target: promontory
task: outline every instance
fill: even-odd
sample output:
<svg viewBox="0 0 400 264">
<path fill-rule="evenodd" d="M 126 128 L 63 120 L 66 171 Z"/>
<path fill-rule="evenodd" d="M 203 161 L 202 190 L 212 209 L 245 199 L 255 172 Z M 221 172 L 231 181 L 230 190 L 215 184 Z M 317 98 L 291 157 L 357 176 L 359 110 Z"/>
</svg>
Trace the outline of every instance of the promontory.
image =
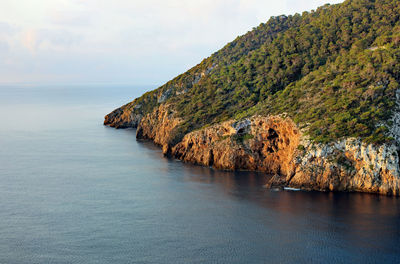
<svg viewBox="0 0 400 264">
<path fill-rule="evenodd" d="M 314 11 L 287 16 L 283 15 L 271 18 L 246 34 L 237 38 L 199 64 L 158 88 L 113 111 L 105 117 L 104 124 L 116 128 L 136 128 L 137 138 L 151 140 L 162 148 L 165 155 L 188 162 L 228 170 L 253 170 L 275 175 L 270 182 L 270 186 L 286 186 L 310 190 L 352 191 L 400 195 L 400 169 L 399 165 L 400 143 L 400 0 L 348 0 L 340 4 L 323 6 Z"/>
</svg>

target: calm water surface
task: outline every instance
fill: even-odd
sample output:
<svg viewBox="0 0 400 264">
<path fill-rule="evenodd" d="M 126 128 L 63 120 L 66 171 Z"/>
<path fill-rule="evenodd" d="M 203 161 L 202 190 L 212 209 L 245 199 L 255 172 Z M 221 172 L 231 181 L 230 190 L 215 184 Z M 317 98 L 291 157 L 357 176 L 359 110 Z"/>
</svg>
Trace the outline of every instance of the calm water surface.
<svg viewBox="0 0 400 264">
<path fill-rule="evenodd" d="M 63 87 L 5 86 L 0 88 L 0 263 L 302 263 L 400 263 L 400 200 L 396 198 L 362 194 L 343 194 L 304 192 L 275 192 L 262 188 L 268 179 L 264 174 L 223 172 L 163 158 L 160 150 L 149 143 L 135 141 L 135 130 L 116 130 L 102 126 L 103 115 L 151 87 L 131 87 L 83 86 Z"/>
</svg>

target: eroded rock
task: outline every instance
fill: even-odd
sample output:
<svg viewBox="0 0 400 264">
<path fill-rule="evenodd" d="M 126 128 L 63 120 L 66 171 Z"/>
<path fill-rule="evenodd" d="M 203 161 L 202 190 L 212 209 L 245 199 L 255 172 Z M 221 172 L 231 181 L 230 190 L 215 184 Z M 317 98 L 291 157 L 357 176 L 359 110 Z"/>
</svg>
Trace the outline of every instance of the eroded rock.
<svg viewBox="0 0 400 264">
<path fill-rule="evenodd" d="M 293 156 L 298 144 L 301 135 L 298 129 L 290 119 L 283 119 L 280 117 L 265 117 L 257 116 L 250 119 L 240 122 L 229 121 L 187 134 L 182 141 L 172 148 L 171 153 L 175 157 L 181 159 L 187 162 L 204 165 L 227 170 L 248 170 L 261 171 L 271 173 L 290 174 L 294 169 Z"/>
<path fill-rule="evenodd" d="M 316 190 L 345 191 L 356 191 L 387 194 L 399 195 L 400 180 L 399 159 L 396 144 L 384 144 L 379 146 L 363 143 L 359 140 L 355 139 L 347 139 L 327 145 L 315 144 L 309 143 L 302 152 L 296 156 L 295 173 L 291 178 L 286 177 L 285 184 L 293 187 Z"/>
<path fill-rule="evenodd" d="M 162 104 L 151 113 L 142 118 L 141 122 L 138 126 L 136 135 L 138 139 L 147 139 L 151 140 L 156 144 L 162 146 L 168 146 L 171 134 L 174 128 L 180 124 L 182 120 L 174 117 L 174 112 L 170 109 L 168 105 Z"/>
<path fill-rule="evenodd" d="M 115 110 L 109 114 L 105 116 L 104 125 L 117 128 L 136 128 L 139 124 L 143 116 L 139 113 L 136 113 L 132 111 L 129 107 L 125 106 Z M 140 107 L 136 106 L 133 108 L 140 109 L 141 105 Z"/>
<path fill-rule="evenodd" d="M 164 154 L 192 163 L 227 170 L 247 170 L 258 171 L 274 174 L 269 185 L 276 187 L 282 187 L 286 186 L 308 190 L 335 191 L 354 191 L 396 195 L 400 194 L 400 179 L 398 142 L 380 145 L 366 144 L 357 139 L 346 139 L 328 144 L 316 144 L 308 141 L 292 120 L 281 116 L 255 116 L 239 121 L 231 120 L 186 134 L 179 142 L 171 144 L 171 138 L 175 129 L 183 122 L 168 105 L 162 104 L 151 113 L 143 116 L 125 108 L 118 109 L 107 115 L 104 124 L 119 128 L 130 127 L 137 127 L 137 139 L 149 139 L 162 146 Z M 397 133 L 395 129 L 391 133 Z"/>
</svg>

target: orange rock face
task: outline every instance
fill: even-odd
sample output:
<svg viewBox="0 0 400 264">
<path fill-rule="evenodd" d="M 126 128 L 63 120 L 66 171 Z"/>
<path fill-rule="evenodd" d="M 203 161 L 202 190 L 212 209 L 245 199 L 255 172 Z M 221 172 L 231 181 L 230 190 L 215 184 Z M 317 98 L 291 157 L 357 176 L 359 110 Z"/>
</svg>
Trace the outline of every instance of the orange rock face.
<svg viewBox="0 0 400 264">
<path fill-rule="evenodd" d="M 238 123 L 233 121 L 229 121 L 187 134 L 180 143 L 179 143 L 170 150 L 171 155 L 187 162 L 214 167 L 218 169 L 235 170 L 250 170 L 287 175 L 293 172 L 294 168 L 293 157 L 298 145 L 301 134 L 293 122 L 289 119 L 284 119 L 280 117 L 263 117 L 257 116 Z"/>
<path fill-rule="evenodd" d="M 394 144 L 377 146 L 367 145 L 356 139 L 346 139 L 328 144 L 314 144 L 306 139 L 291 119 L 278 116 L 255 116 L 239 121 L 231 120 L 186 134 L 178 143 L 172 140 L 175 131 L 184 120 L 175 117 L 174 111 L 166 104 L 162 104 L 152 112 L 143 117 L 137 112 L 130 111 L 125 108 L 117 109 L 106 117 L 105 124 L 119 128 L 130 127 L 137 127 L 137 138 L 151 140 L 162 147 L 164 154 L 191 163 L 227 170 L 248 170 L 264 172 L 275 175 L 270 182 L 270 186 L 287 186 L 309 190 L 334 191 L 356 191 L 396 195 L 400 195 L 400 176 L 398 147 Z"/>
<path fill-rule="evenodd" d="M 135 113 L 130 109 L 126 106 L 125 106 L 115 110 L 109 114 L 105 116 L 104 125 L 117 128 L 136 128 L 140 122 L 142 118 L 142 115 L 138 113 Z"/>
<path fill-rule="evenodd" d="M 151 113 L 142 118 L 137 128 L 137 138 L 142 139 L 147 139 L 151 140 L 156 144 L 162 146 L 167 146 L 171 136 L 172 132 L 183 120 L 174 117 L 174 111 L 170 110 L 168 105 L 162 104 Z"/>
</svg>

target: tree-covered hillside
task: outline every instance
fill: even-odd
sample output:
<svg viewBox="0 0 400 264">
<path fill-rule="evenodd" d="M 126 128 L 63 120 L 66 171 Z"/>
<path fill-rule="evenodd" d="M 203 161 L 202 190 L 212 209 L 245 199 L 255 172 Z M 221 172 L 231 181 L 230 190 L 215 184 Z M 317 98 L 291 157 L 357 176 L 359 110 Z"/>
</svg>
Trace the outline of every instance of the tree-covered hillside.
<svg viewBox="0 0 400 264">
<path fill-rule="evenodd" d="M 233 118 L 241 118 L 256 114 L 286 114 L 302 127 L 306 128 L 311 139 L 320 142 L 327 142 L 344 137 L 360 137 L 369 142 L 378 143 L 391 140 L 387 132 L 395 105 L 395 93 L 400 86 L 400 0 L 348 0 L 341 4 L 322 6 L 315 11 L 289 16 L 272 17 L 267 23 L 261 25 L 230 43 L 198 65 L 155 90 L 146 94 L 125 106 L 135 112 L 147 113 L 161 103 L 168 103 L 185 121 L 177 132 L 177 137 L 202 126 Z"/>
</svg>

